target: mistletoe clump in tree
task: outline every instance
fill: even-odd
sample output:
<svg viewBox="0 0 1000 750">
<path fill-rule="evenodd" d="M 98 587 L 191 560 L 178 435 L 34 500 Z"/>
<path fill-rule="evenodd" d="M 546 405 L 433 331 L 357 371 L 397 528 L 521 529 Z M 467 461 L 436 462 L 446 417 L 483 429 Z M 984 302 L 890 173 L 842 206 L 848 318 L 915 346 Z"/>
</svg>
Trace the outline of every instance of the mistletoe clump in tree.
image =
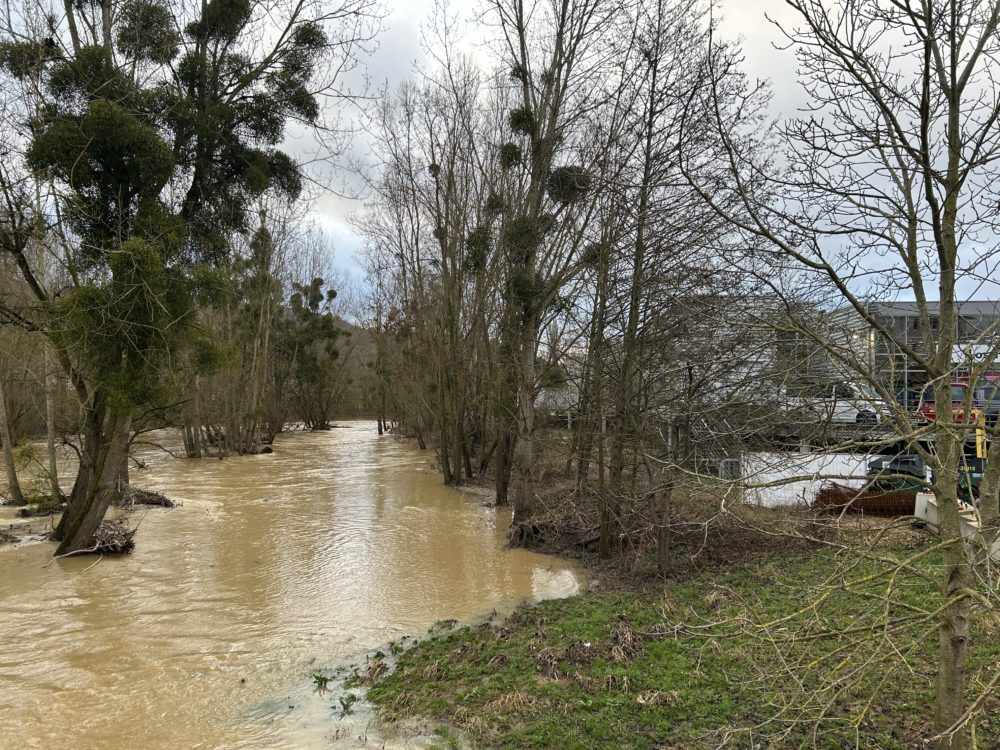
<svg viewBox="0 0 1000 750">
<path fill-rule="evenodd" d="M 163 372 L 195 322 L 192 288 L 198 265 L 224 259 L 232 234 L 247 231 L 249 206 L 265 193 L 297 198 L 303 179 L 293 159 L 277 148 L 290 118 L 313 126 L 320 117 L 318 64 L 326 54 L 350 61 L 357 44 L 374 33 L 376 17 L 352 0 L 336 8 L 295 0 L 279 9 L 246 0 L 213 0 L 193 10 L 158 0 L 65 2 L 65 18 L 29 25 L 35 14 L 4 9 L 6 27 L 19 29 L 17 40 L 0 47 L 0 72 L 9 90 L 20 92 L 26 127 L 20 135 L 19 153 L 7 152 L 0 178 L 4 215 L 0 252 L 12 255 L 33 303 L 24 308 L 0 299 L 4 320 L 47 334 L 82 406 L 80 470 L 56 534 L 59 554 L 85 549 L 121 485 L 135 415 L 163 405 Z M 58 283 L 47 280 L 30 247 L 41 238 L 54 239 L 64 271 Z M 330 23 L 342 34 L 331 39 L 324 28 Z"/>
<path fill-rule="evenodd" d="M 315 278 L 307 285 L 293 284 L 294 291 L 291 296 L 283 346 L 285 355 L 291 363 L 293 399 L 297 410 L 307 427 L 314 430 L 329 429 L 334 408 L 341 389 L 346 383 L 336 376 L 339 365 L 338 340 L 350 334 L 337 327 L 336 321 L 329 308 L 336 296 L 336 291 L 330 288 L 325 289 L 323 278 Z"/>
</svg>

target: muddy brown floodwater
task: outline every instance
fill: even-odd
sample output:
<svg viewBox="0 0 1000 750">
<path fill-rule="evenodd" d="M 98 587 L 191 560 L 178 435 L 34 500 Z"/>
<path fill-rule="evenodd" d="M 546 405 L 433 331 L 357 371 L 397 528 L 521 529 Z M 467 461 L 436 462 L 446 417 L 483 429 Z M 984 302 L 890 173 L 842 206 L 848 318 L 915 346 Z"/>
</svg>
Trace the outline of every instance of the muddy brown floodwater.
<svg viewBox="0 0 1000 750">
<path fill-rule="evenodd" d="M 583 580 L 576 569 L 554 558 L 502 548 L 507 522 L 478 496 L 446 488 L 428 466 L 429 455 L 392 436 L 379 437 L 370 423 L 348 423 L 348 427 L 321 433 L 281 436 L 270 455 L 189 461 L 151 453 L 148 469 L 132 479 L 136 485 L 158 490 L 185 504 L 181 508 L 141 510 L 136 553 L 121 559 L 71 558 L 52 561 L 53 544 L 39 541 L 0 549 L 0 747 L 100 750 L 172 748 L 315 748 L 382 744 L 366 736 L 370 716 L 339 718 L 338 702 L 314 689 L 311 673 L 332 669 L 401 634 L 421 634 L 441 618 L 468 620 L 492 609 L 507 609 L 520 601 L 576 594 Z M 419 741 L 396 737 L 387 746 L 409 746 Z M 13 519 L 4 508 L 0 529 Z"/>
</svg>

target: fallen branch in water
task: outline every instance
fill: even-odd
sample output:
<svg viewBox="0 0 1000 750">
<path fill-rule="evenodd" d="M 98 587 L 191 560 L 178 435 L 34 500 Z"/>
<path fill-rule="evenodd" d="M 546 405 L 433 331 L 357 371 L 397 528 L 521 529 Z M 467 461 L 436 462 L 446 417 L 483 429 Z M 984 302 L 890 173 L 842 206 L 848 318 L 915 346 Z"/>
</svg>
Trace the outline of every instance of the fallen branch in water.
<svg viewBox="0 0 1000 750">
<path fill-rule="evenodd" d="M 100 555 L 96 561 L 80 572 L 83 573 L 87 572 L 98 564 L 103 560 L 103 555 Z"/>
<path fill-rule="evenodd" d="M 45 568 L 53 562 L 59 559 L 96 552 L 98 548 L 96 545 L 94 547 L 86 549 L 73 551 L 55 556 L 41 567 Z"/>
</svg>

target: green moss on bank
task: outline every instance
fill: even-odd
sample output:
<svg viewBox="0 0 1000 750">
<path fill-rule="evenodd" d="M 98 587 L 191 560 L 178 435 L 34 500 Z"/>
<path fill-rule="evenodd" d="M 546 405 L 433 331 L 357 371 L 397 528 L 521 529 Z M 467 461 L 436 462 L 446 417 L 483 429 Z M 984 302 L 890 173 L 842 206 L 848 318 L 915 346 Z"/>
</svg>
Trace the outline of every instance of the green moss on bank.
<svg viewBox="0 0 1000 750">
<path fill-rule="evenodd" d="M 829 550 L 782 559 L 770 559 L 697 576 L 687 582 L 638 585 L 628 590 L 599 592 L 522 608 L 504 623 L 489 623 L 428 640 L 401 655 L 395 670 L 372 687 L 368 695 L 388 720 L 412 715 L 431 716 L 460 731 L 477 746 L 521 748 L 710 748 L 726 741 L 732 747 L 846 747 L 910 748 L 921 745 L 931 732 L 936 633 L 922 613 L 935 609 L 935 592 L 923 574 L 935 575 L 939 560 L 932 550 L 899 546 L 877 553 L 893 561 L 914 558 L 913 571 L 891 574 L 888 561 L 859 562 Z M 1000 662 L 1000 621 L 995 613 L 981 612 L 975 617 L 970 655 L 970 696 Z M 1000 702 L 993 696 L 973 723 L 979 747 L 989 747 L 1000 738 Z"/>
</svg>

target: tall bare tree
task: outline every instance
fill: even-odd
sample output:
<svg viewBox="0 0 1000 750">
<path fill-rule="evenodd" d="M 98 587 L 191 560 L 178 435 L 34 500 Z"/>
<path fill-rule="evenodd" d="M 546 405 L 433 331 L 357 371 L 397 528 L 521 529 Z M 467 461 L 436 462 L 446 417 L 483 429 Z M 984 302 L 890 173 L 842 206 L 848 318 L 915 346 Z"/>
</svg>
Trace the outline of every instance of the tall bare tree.
<svg viewBox="0 0 1000 750">
<path fill-rule="evenodd" d="M 980 498 L 981 544 L 962 543 L 958 491 L 960 459 L 974 429 L 968 418 L 972 393 L 956 414 L 949 387 L 954 371 L 960 302 L 987 288 L 998 248 L 995 240 L 996 161 L 1000 153 L 1000 97 L 995 74 L 1000 57 L 1000 4 L 994 0 L 869 0 L 832 6 L 817 0 L 788 0 L 797 20 L 794 28 L 782 29 L 796 55 L 811 114 L 773 126 L 764 118 L 764 101 L 737 71 L 737 53 L 714 44 L 704 70 L 706 88 L 691 92 L 689 123 L 706 116 L 714 123 L 717 147 L 704 143 L 686 154 L 685 171 L 700 194 L 743 237 L 742 249 L 732 247 L 732 262 L 757 269 L 761 251 L 769 257 L 772 291 L 786 299 L 807 297 L 827 309 L 846 308 L 864 334 L 884 339 L 933 385 L 938 408 L 935 422 L 921 428 L 888 382 L 850 340 L 833 341 L 789 305 L 797 332 L 818 342 L 853 377 L 877 389 L 894 439 L 910 445 L 931 465 L 943 544 L 940 609 L 933 614 L 939 634 L 935 742 L 939 748 L 966 748 L 968 721 L 966 659 L 970 617 L 976 607 L 986 606 L 994 574 L 976 565 L 996 538 L 998 451 L 990 457 Z M 872 299 L 913 299 L 917 331 L 905 338 L 868 304 Z M 992 328 L 983 337 L 989 352 L 985 362 L 958 361 L 976 377 L 996 359 L 1000 342 Z"/>
<path fill-rule="evenodd" d="M 511 296 L 511 335 L 516 381 L 517 430 L 512 469 L 514 522 L 526 521 L 534 514 L 535 402 L 538 377 L 536 359 L 545 311 L 559 291 L 577 271 L 585 235 L 580 229 L 595 208 L 583 200 L 593 187 L 592 165 L 578 161 L 583 155 L 574 139 L 580 135 L 584 116 L 599 104 L 592 98 L 604 91 L 603 82 L 613 62 L 613 49 L 604 41 L 622 4 L 611 0 L 552 0 L 528 4 L 520 0 L 495 0 L 490 7 L 500 26 L 505 59 L 518 89 L 518 106 L 509 113 L 510 141 L 502 146 L 515 179 L 510 208 L 501 227 L 501 246 L 508 259 Z"/>
</svg>

